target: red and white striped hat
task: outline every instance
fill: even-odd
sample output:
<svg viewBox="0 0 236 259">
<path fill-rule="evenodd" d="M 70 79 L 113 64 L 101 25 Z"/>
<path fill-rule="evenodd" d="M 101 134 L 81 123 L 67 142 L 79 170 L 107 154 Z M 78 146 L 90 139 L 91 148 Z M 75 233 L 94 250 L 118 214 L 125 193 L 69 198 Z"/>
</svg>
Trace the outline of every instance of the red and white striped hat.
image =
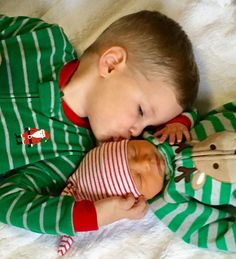
<svg viewBox="0 0 236 259">
<path fill-rule="evenodd" d="M 137 198 L 140 194 L 135 185 L 128 166 L 127 148 L 128 140 L 124 140 L 117 142 L 109 142 L 95 148 L 87 154 L 74 174 L 69 178 L 67 187 L 64 189 L 63 194 L 73 195 L 76 200 L 86 199 L 94 201 L 113 196 L 122 196 L 131 193 Z"/>
</svg>

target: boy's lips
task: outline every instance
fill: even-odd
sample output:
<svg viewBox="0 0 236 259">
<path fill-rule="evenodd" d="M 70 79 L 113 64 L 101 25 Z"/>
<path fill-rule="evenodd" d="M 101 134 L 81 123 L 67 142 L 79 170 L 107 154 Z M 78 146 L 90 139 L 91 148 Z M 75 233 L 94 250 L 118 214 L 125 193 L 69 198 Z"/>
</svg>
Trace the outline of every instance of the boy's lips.
<svg viewBox="0 0 236 259">
<path fill-rule="evenodd" d="M 112 140 L 115 141 L 120 141 L 126 138 L 122 137 L 113 137 Z"/>
</svg>

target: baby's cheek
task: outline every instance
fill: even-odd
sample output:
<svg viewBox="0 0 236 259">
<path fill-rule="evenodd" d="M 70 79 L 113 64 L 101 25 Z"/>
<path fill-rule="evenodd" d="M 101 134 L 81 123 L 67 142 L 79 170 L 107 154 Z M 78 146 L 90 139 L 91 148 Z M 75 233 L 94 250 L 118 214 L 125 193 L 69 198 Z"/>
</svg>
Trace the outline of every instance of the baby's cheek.
<svg viewBox="0 0 236 259">
<path fill-rule="evenodd" d="M 140 174 L 135 173 L 133 174 L 132 175 L 133 179 L 135 187 L 136 187 L 140 194 L 144 194 L 142 192 L 142 180 Z"/>
</svg>

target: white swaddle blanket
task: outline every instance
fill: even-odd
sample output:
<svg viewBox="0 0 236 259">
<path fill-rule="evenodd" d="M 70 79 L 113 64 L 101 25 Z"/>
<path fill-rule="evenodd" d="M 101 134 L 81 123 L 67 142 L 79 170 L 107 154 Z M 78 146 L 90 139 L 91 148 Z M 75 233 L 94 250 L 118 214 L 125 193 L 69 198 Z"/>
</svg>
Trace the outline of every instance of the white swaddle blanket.
<svg viewBox="0 0 236 259">
<path fill-rule="evenodd" d="M 27 0 L 0 0 L 0 12 L 11 16 L 24 15 L 39 17 L 49 22 L 59 23 L 65 30 L 79 52 L 83 51 L 109 23 L 123 15 L 143 9 L 158 10 L 179 22 L 188 34 L 192 41 L 201 76 L 199 98 L 196 104 L 202 113 L 228 101 L 236 100 L 236 0 L 230 0 L 119 0 L 39 0 L 35 1 Z M 212 257 L 217 258 L 235 258 L 236 254 L 228 254 L 203 250 L 185 243 L 173 234 L 149 211 L 143 220 L 133 221 L 124 220 L 102 228 L 98 231 L 81 233 L 70 252 L 63 258 L 98 259 L 108 259 L 112 258 L 121 259 L 127 258 L 144 259 L 158 258 L 191 259 L 196 258 L 207 259 Z M 0 259 L 7 259 L 35 259 L 39 258 L 50 259 L 58 258 L 57 251 L 59 236 L 43 235 L 34 233 L 0 223 Z"/>
</svg>

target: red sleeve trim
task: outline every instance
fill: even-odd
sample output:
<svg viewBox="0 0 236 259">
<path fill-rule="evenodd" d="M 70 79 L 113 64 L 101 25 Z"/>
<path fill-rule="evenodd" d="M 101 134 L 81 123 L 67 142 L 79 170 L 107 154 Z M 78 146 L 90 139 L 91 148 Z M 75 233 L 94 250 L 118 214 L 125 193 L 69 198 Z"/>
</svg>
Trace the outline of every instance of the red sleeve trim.
<svg viewBox="0 0 236 259">
<path fill-rule="evenodd" d="M 89 231 L 98 229 L 97 215 L 95 207 L 93 202 L 88 200 L 81 200 L 83 201 L 75 202 L 73 210 L 73 219 L 74 231 L 77 232 Z"/>
<path fill-rule="evenodd" d="M 178 116 L 171 120 L 167 122 L 167 124 L 174 123 L 180 123 L 184 125 L 190 130 L 191 128 L 191 124 L 192 124 L 189 118 L 186 116 L 182 114 Z"/>
</svg>

